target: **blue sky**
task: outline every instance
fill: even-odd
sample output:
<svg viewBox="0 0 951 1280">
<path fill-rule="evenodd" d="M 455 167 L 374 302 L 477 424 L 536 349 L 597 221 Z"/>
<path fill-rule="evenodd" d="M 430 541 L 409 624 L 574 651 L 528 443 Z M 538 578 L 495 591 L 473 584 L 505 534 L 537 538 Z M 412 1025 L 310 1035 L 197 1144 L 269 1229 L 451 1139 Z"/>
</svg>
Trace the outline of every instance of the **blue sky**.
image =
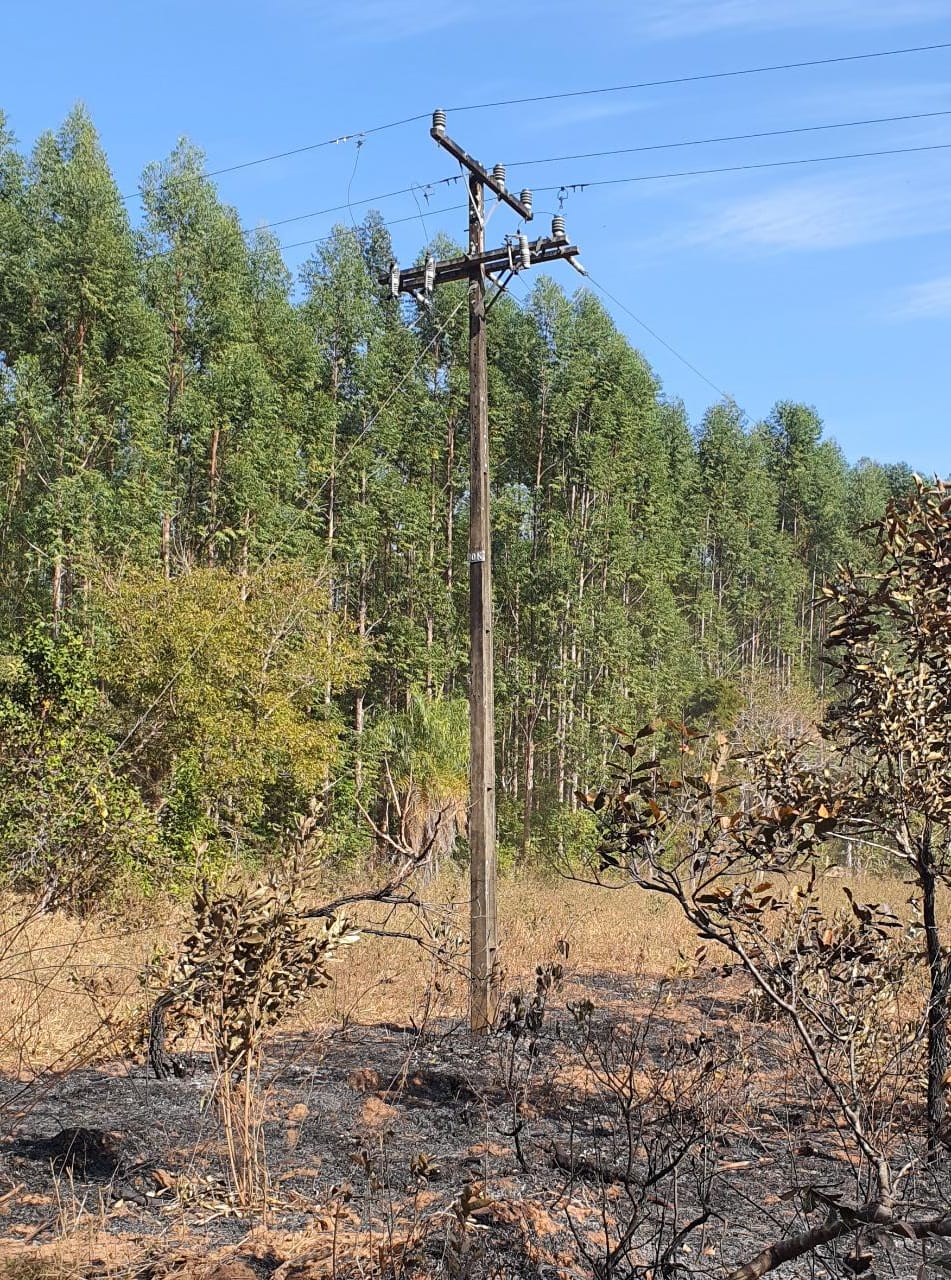
<svg viewBox="0 0 951 1280">
<path fill-rule="evenodd" d="M 144 164 L 167 155 L 182 134 L 202 146 L 212 169 L 360 130 L 432 108 L 950 41 L 951 0 L 524 0 L 505 6 L 493 0 L 258 0 L 167 0 L 161 7 L 125 0 L 6 5 L 0 103 L 23 146 L 59 123 L 77 99 L 91 109 L 122 190 L 133 192 Z M 951 473 L 949 370 L 951 334 L 951 150 L 599 187 L 567 194 L 563 212 L 591 274 L 757 420 L 780 398 L 813 403 L 848 457 L 907 461 L 922 472 Z M 913 55 L 449 115 L 449 132 L 487 165 L 616 148 L 951 109 L 951 49 Z M 441 229 L 461 238 L 465 212 L 434 213 L 459 201 L 459 187 L 424 188 L 454 171 L 422 122 L 387 131 L 220 177 L 220 190 L 248 225 L 291 217 L 364 197 L 419 183 L 421 191 L 378 204 L 392 228 L 400 259 L 412 261 L 425 238 Z M 861 151 L 951 143 L 951 116 L 510 169 L 509 185 L 534 187 Z M 657 371 L 669 396 L 683 399 L 694 422 L 717 394 L 611 302 L 606 305 Z M 291 221 L 277 230 L 295 269 L 340 214 Z M 515 227 L 504 208 L 490 225 L 490 244 Z M 538 191 L 536 210 L 555 210 L 558 195 Z M 572 290 L 580 279 L 565 266 L 552 273 Z"/>
</svg>

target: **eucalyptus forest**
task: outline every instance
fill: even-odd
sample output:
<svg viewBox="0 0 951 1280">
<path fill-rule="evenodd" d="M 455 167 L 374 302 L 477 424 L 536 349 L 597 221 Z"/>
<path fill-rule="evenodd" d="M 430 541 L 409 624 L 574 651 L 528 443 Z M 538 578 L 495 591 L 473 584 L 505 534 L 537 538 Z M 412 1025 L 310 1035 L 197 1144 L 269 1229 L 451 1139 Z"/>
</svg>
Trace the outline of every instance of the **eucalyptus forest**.
<svg viewBox="0 0 951 1280">
<path fill-rule="evenodd" d="M 465 837 L 467 440 L 465 285 L 446 287 L 427 307 L 393 301 L 384 283 L 392 248 L 379 214 L 334 229 L 293 279 L 270 231 L 247 234 L 204 173 L 203 154 L 185 141 L 141 177 L 141 214 L 132 221 L 88 114 L 80 108 L 25 155 L 5 126 L 0 133 L 0 839 L 7 880 L 61 897 L 97 898 L 129 875 L 147 887 L 172 884 L 197 863 L 256 857 L 316 797 L 339 859 L 360 859 L 368 849 L 358 809 L 390 821 L 393 801 L 417 834 L 443 812 L 442 853 Z M 822 688 L 823 621 L 813 608 L 818 589 L 839 562 L 865 563 L 864 529 L 912 479 L 906 467 L 847 462 L 812 407 L 783 398 L 761 423 L 722 399 L 695 425 L 587 287 L 572 294 L 541 277 L 522 306 L 503 296 L 491 312 L 490 349 L 500 846 L 510 866 L 537 859 L 587 830 L 574 795 L 589 779 L 603 776 L 619 730 L 658 716 L 699 724 L 799 713 Z"/>
<path fill-rule="evenodd" d="M 394 297 L 391 233 L 378 212 L 337 225 L 293 273 L 271 228 L 245 229 L 188 141 L 145 170 L 134 199 L 118 188 L 90 115 L 80 107 L 27 153 L 0 117 L 0 1279 L 17 1280 L 755 1280 L 783 1266 L 794 1276 L 927 1276 L 951 1271 L 951 946 L 951 483 L 871 460 L 848 461 L 791 378 L 761 421 L 724 395 L 694 421 L 606 310 L 594 280 L 569 293 L 546 275 L 489 296 L 488 354 L 499 877 L 479 841 L 492 820 L 473 817 L 469 887 L 469 558 L 469 426 L 468 284 L 448 282 L 428 296 Z M 418 259 L 462 253 L 440 237 Z M 474 735 L 474 795 L 484 760 Z"/>
</svg>

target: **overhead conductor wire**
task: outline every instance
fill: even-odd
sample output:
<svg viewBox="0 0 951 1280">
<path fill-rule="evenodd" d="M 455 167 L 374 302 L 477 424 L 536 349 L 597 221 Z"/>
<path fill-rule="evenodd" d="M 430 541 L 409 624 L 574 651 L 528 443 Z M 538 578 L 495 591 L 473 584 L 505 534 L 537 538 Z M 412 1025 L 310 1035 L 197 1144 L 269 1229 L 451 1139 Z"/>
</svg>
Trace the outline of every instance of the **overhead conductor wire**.
<svg viewBox="0 0 951 1280">
<path fill-rule="evenodd" d="M 931 44 L 814 59 L 713 72 L 698 73 L 639 82 L 458 105 L 446 109 L 455 112 L 470 112 L 621 92 L 774 73 L 940 51 L 951 48 L 950 41 Z M 421 112 L 363 129 L 357 129 L 322 140 L 206 171 L 203 177 L 214 177 L 349 142 L 354 139 L 420 122 L 429 119 L 429 112 Z M 141 191 L 136 191 L 123 196 L 126 201 L 141 198 Z"/>
</svg>

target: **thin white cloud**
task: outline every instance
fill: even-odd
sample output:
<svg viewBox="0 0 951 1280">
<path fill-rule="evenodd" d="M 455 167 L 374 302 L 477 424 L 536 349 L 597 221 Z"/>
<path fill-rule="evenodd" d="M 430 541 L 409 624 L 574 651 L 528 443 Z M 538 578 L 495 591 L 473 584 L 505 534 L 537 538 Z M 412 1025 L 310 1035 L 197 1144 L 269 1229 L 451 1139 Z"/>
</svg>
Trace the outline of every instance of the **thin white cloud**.
<svg viewBox="0 0 951 1280">
<path fill-rule="evenodd" d="M 849 30 L 907 26 L 917 22 L 945 19 L 951 16 L 951 3 L 947 0 L 903 0 L 899 6 L 892 0 L 646 0 L 639 9 L 639 17 L 650 34 L 660 38 L 681 37 L 720 30 L 761 29 L 771 30 L 822 27 L 842 27 Z"/>
<path fill-rule="evenodd" d="M 553 105 L 534 121 L 523 122 L 522 127 L 525 133 L 550 133 L 553 129 L 594 124 L 624 118 L 656 109 L 656 103 L 644 99 L 595 101 L 585 99 L 570 105 Z"/>
<path fill-rule="evenodd" d="M 892 318 L 903 320 L 934 319 L 951 318 L 951 275 L 946 275 L 908 287 L 897 300 L 890 313 Z"/>
<path fill-rule="evenodd" d="M 867 117 L 939 110 L 951 107 L 951 78 L 944 80 L 925 80 L 882 83 L 880 79 L 860 85 L 838 86 L 822 91 L 813 90 L 807 99 L 799 97 L 794 102 L 800 109 L 804 107 L 821 118 L 834 118 L 833 112 L 841 118 L 850 115 Z"/>
<path fill-rule="evenodd" d="M 705 216 L 672 234 L 667 241 L 697 247 L 719 247 L 732 251 L 787 252 L 841 249 L 915 236 L 951 231 L 951 182 L 946 174 L 936 171 L 928 176 L 908 179 L 899 171 L 884 177 L 827 178 L 784 184 L 763 194 L 738 199 L 711 209 Z"/>
<path fill-rule="evenodd" d="M 340 36 L 358 38 L 363 42 L 371 41 L 375 43 L 406 40 L 433 34 L 474 21 L 479 17 L 480 9 L 475 0 L 453 0 L 444 4 L 432 3 L 425 0 L 350 0 L 350 3 L 337 3 L 318 6 L 323 10 L 322 17 L 329 31 Z"/>
</svg>

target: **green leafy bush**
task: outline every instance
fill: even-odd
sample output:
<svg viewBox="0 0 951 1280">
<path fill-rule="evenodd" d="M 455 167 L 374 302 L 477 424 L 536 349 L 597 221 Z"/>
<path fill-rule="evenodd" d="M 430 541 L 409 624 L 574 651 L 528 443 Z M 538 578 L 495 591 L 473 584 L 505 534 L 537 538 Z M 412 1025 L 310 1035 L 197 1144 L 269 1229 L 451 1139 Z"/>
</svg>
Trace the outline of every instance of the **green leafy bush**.
<svg viewBox="0 0 951 1280">
<path fill-rule="evenodd" d="M 55 637 L 50 629 L 40 627 L 29 631 L 0 673 L 0 870 L 11 888 L 40 892 L 45 903 L 82 911 L 99 902 L 130 876 L 146 887 L 161 875 L 161 852 L 154 821 L 133 784 L 122 774 L 113 741 L 95 723 L 98 703 L 88 652 L 78 636 L 64 629 Z"/>
</svg>

